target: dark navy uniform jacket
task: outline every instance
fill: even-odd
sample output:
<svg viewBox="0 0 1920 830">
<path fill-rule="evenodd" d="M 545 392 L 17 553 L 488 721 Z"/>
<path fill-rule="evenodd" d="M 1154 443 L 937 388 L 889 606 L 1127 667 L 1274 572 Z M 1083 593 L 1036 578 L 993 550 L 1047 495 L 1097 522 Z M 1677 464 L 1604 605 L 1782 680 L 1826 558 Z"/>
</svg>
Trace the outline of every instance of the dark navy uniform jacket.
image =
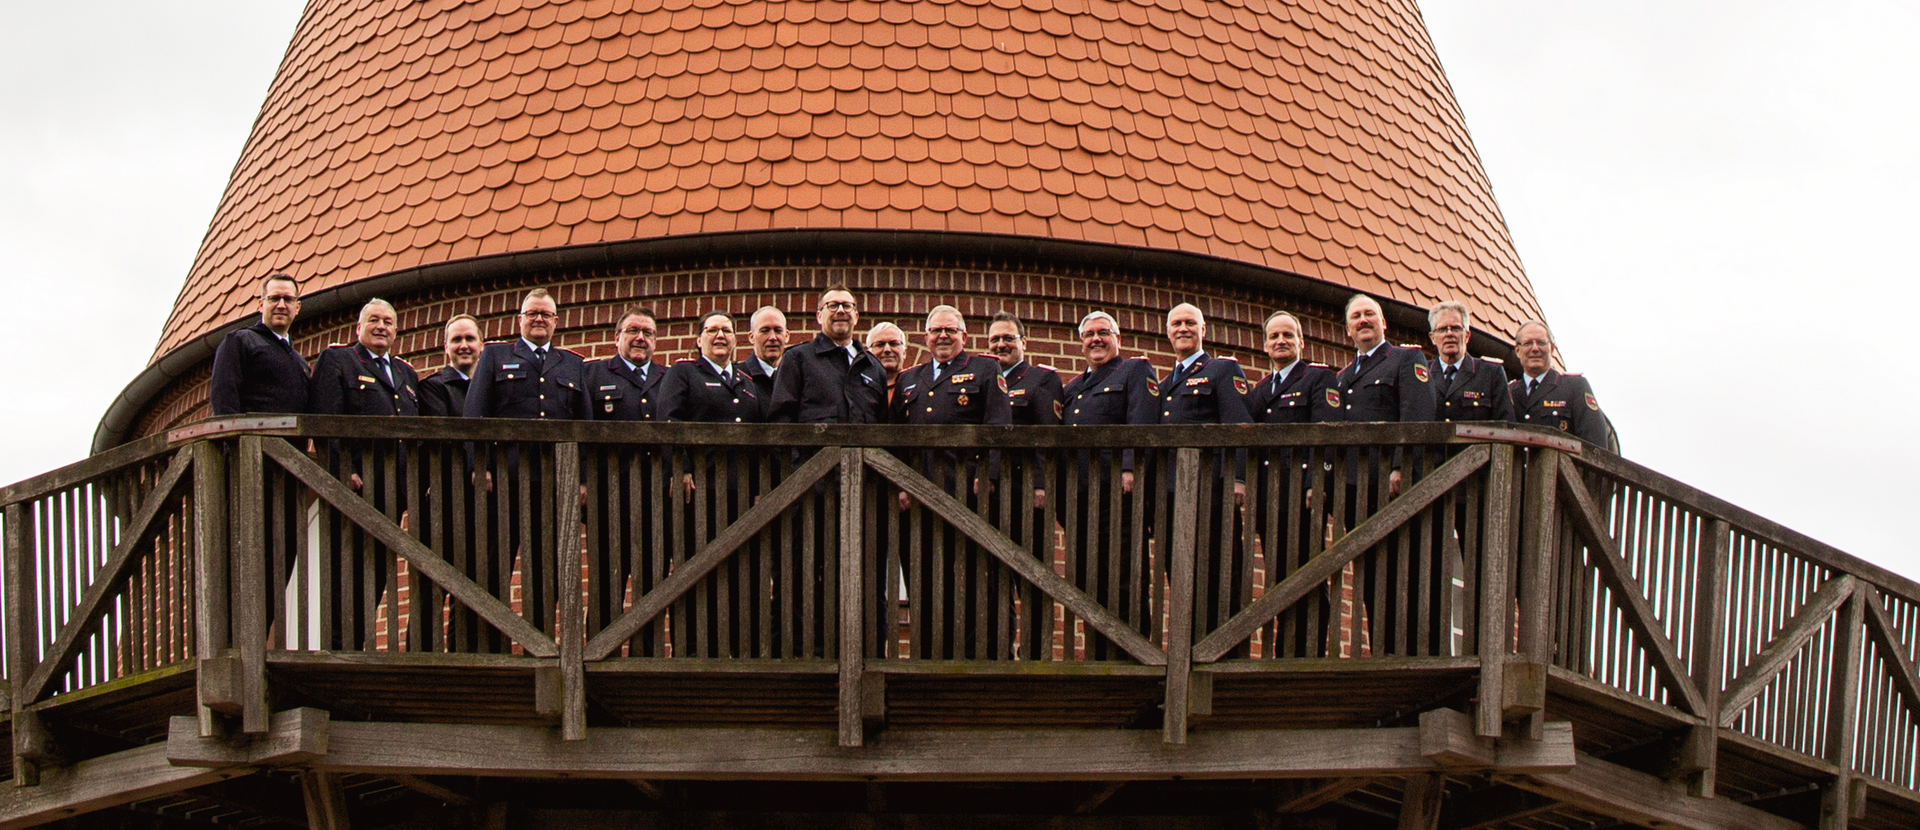
<svg viewBox="0 0 1920 830">
<path fill-rule="evenodd" d="M 847 349 L 837 345 L 822 332 L 811 341 L 787 350 L 776 373 L 768 420 L 783 423 L 877 424 L 886 422 L 888 416 L 886 369 L 856 339 L 850 340 L 855 356 L 850 357 Z"/>
<path fill-rule="evenodd" d="M 658 420 L 683 422 L 736 423 L 758 423 L 765 420 L 762 402 L 755 379 L 743 372 L 741 363 L 732 363 L 730 377 L 724 377 L 703 357 L 678 361 L 669 368 L 658 385 L 656 399 Z"/>
<path fill-rule="evenodd" d="M 1012 413 L 1012 423 L 1016 425 L 1059 425 L 1063 420 L 1065 397 L 1063 384 L 1057 371 L 1049 366 L 1038 366 L 1022 360 L 1005 374 Z"/>
<path fill-rule="evenodd" d="M 464 417 L 480 417 L 559 420 L 590 420 L 585 378 L 585 361 L 577 354 L 549 343 L 544 360 L 536 360 L 531 346 L 521 337 L 507 343 L 495 343 L 485 346 L 473 373 L 464 404 Z"/>
<path fill-rule="evenodd" d="M 658 389 L 668 373 L 667 367 L 651 362 L 632 368 L 618 355 L 586 364 L 586 390 L 590 405 L 590 418 L 597 420 L 628 421 L 654 421 L 658 419 Z"/>
<path fill-rule="evenodd" d="M 778 366 L 774 374 L 767 373 L 762 367 L 759 359 L 755 356 L 750 356 L 745 360 L 736 360 L 733 364 L 734 370 L 745 374 L 756 384 L 756 392 L 763 405 L 771 402 Z"/>
<path fill-rule="evenodd" d="M 1427 363 L 1437 402 L 1436 417 L 1442 421 L 1514 421 L 1514 413 L 1511 396 L 1507 391 L 1507 380 L 1503 364 L 1463 355 L 1451 384 L 1445 377 L 1445 365 L 1436 358 Z"/>
<path fill-rule="evenodd" d="M 905 424 L 1010 424 L 1012 416 L 1008 387 L 1001 375 L 998 359 L 986 355 L 969 356 L 963 352 L 954 358 L 937 379 L 933 375 L 934 364 L 930 362 L 903 371 L 897 380 L 890 422 Z"/>
<path fill-rule="evenodd" d="M 453 367 L 444 367 L 439 372 L 420 381 L 420 414 L 425 416 L 446 417 L 462 417 L 464 413 L 464 403 L 470 380 L 462 377 Z"/>
<path fill-rule="evenodd" d="M 1337 390 L 1341 400 L 1342 420 L 1349 422 L 1419 422 L 1436 420 L 1436 397 L 1423 353 L 1417 348 L 1381 344 L 1366 361 L 1366 365 L 1355 375 L 1356 364 L 1347 366 L 1337 376 Z"/>
<path fill-rule="evenodd" d="M 256 322 L 253 326 L 229 333 L 217 348 L 212 368 L 209 398 L 211 413 L 216 416 L 267 413 L 297 414 L 307 411 L 308 363 L 289 344 L 284 342 L 263 323 Z"/>
<path fill-rule="evenodd" d="M 1185 373 L 1177 368 L 1158 384 L 1161 413 L 1156 423 L 1167 424 L 1213 424 L 1252 423 L 1252 418 L 1243 396 L 1247 381 L 1237 361 L 1216 358 L 1202 351 Z"/>
<path fill-rule="evenodd" d="M 416 416 L 420 414 L 418 380 L 415 370 L 405 360 L 389 355 L 392 380 L 388 379 L 374 356 L 358 343 L 328 347 L 316 360 L 308 386 L 308 412 L 321 415 Z"/>
<path fill-rule="evenodd" d="M 1063 392 L 1066 399 L 1063 423 L 1069 426 L 1147 424 L 1159 423 L 1161 410 L 1158 393 L 1158 381 L 1151 364 L 1141 358 L 1114 359 L 1101 366 L 1090 368 L 1065 385 Z"/>
<path fill-rule="evenodd" d="M 1549 369 L 1531 395 L 1527 395 L 1524 375 L 1508 384 L 1519 423 L 1546 426 L 1573 433 L 1576 437 L 1603 448 L 1607 447 L 1608 428 L 1605 419 L 1586 379 L 1578 374 L 1565 374 Z"/>
<path fill-rule="evenodd" d="M 1341 420 L 1341 409 L 1334 404 L 1339 395 L 1328 396 L 1328 390 L 1336 386 L 1335 373 L 1326 365 L 1297 361 L 1282 381 L 1276 371 L 1256 385 L 1246 397 L 1246 405 L 1255 423 L 1272 424 L 1294 424 L 1336 422 Z"/>
</svg>

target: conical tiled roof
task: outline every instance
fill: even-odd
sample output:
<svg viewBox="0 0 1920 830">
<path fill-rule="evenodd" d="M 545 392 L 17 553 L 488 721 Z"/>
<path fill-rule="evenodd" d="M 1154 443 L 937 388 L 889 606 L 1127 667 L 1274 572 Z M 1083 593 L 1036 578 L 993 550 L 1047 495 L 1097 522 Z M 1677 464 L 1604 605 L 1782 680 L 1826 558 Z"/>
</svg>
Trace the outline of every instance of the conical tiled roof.
<svg viewBox="0 0 1920 830">
<path fill-rule="evenodd" d="M 891 228 L 1038 236 L 1177 250 L 1249 262 L 1412 302 L 1466 298 L 1498 332 L 1539 311 L 1416 7 L 1406 0 L 883 0 L 879 2 L 728 0 L 312 0 L 158 345 L 156 356 L 250 312 L 258 278 L 281 269 L 308 281 L 307 292 L 421 264 L 579 243 L 765 228 Z"/>
</svg>

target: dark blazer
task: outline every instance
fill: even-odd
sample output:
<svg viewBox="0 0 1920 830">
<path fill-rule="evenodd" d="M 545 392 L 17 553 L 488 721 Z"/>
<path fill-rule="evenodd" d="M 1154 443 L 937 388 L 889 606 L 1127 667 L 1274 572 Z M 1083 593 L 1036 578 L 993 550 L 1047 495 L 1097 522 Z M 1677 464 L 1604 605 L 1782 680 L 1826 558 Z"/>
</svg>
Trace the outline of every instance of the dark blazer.
<svg viewBox="0 0 1920 830">
<path fill-rule="evenodd" d="M 1341 409 L 1335 405 L 1339 394 L 1327 395 L 1329 389 L 1336 386 L 1336 375 L 1326 365 L 1299 361 L 1281 382 L 1276 372 L 1255 385 L 1246 397 L 1246 404 L 1255 423 L 1272 424 L 1294 424 L 1336 422 L 1341 420 Z"/>
<path fill-rule="evenodd" d="M 590 420 L 585 384 L 585 363 L 577 353 L 549 344 L 544 361 L 537 361 L 523 337 L 510 342 L 488 344 L 483 350 L 470 382 L 464 404 L 464 417 L 570 420 Z"/>
<path fill-rule="evenodd" d="M 772 422 L 862 424 L 885 423 L 888 415 L 886 371 L 856 338 L 850 341 L 855 350 L 854 358 L 821 332 L 812 341 L 787 350 L 776 373 L 768 420 Z"/>
<path fill-rule="evenodd" d="M 745 360 L 735 360 L 734 367 L 736 371 L 744 373 L 755 382 L 757 395 L 764 405 L 771 402 L 778 366 L 774 374 L 768 374 L 761 366 L 757 356 L 751 355 Z"/>
<path fill-rule="evenodd" d="M 658 414 L 657 390 L 667 375 L 667 367 L 651 362 L 638 367 L 642 372 L 630 367 L 622 357 L 616 356 L 586 364 L 586 389 L 590 402 L 590 417 L 595 420 L 628 421 L 655 421 Z"/>
<path fill-rule="evenodd" d="M 983 355 L 969 356 L 963 352 L 953 360 L 948 369 L 935 379 L 931 362 L 902 371 L 898 378 L 889 421 L 893 423 L 949 425 L 964 424 L 1010 424 L 1012 417 L 1009 390 L 997 359 Z"/>
<path fill-rule="evenodd" d="M 1525 392 L 1525 376 L 1510 382 L 1509 387 L 1519 423 L 1553 427 L 1573 434 L 1580 439 L 1604 448 L 1608 446 L 1608 425 L 1587 380 L 1578 374 L 1562 373 L 1550 369 L 1542 378 L 1531 396 Z"/>
<path fill-rule="evenodd" d="M 1158 423 L 1161 411 L 1157 377 L 1151 364 L 1141 358 L 1114 359 L 1101 366 L 1090 368 L 1065 385 L 1063 392 L 1066 402 L 1062 420 L 1065 425 L 1117 425 Z"/>
<path fill-rule="evenodd" d="M 1442 421 L 1514 421 L 1515 415 L 1511 396 L 1508 390 L 1504 366 L 1500 363 L 1478 359 L 1470 355 L 1463 355 L 1452 384 L 1445 379 L 1444 365 L 1437 359 L 1429 360 L 1427 364 L 1437 401 L 1436 417 Z"/>
<path fill-rule="evenodd" d="M 1436 399 L 1424 355 L 1419 349 L 1382 344 L 1366 362 L 1364 369 L 1356 376 L 1354 363 L 1344 369 L 1337 375 L 1337 390 L 1341 398 L 1342 420 L 1349 422 L 1419 422 L 1436 420 Z"/>
<path fill-rule="evenodd" d="M 470 380 L 463 377 L 451 367 L 444 367 L 439 372 L 420 381 L 420 414 L 425 416 L 448 417 L 462 417 L 464 413 L 464 403 Z"/>
<path fill-rule="evenodd" d="M 1211 424 L 1252 423 L 1252 418 L 1243 396 L 1247 388 L 1247 380 L 1237 361 L 1217 358 L 1202 352 L 1184 375 L 1177 368 L 1158 384 L 1161 412 L 1157 422 L 1163 424 Z"/>
<path fill-rule="evenodd" d="M 217 348 L 213 363 L 209 394 L 210 410 L 216 416 L 267 413 L 297 414 L 307 411 L 309 366 L 303 357 L 282 341 L 263 323 L 257 322 L 250 327 L 229 333 Z"/>
<path fill-rule="evenodd" d="M 1009 401 L 1012 408 L 1012 423 L 1016 425 L 1060 425 L 1063 419 L 1065 400 L 1064 386 L 1057 371 L 1052 366 L 1041 366 L 1022 361 L 1005 373 L 1009 391 Z"/>
<path fill-rule="evenodd" d="M 703 356 L 676 362 L 657 385 L 655 399 L 659 421 L 734 423 L 758 423 L 764 421 L 764 410 L 755 380 L 744 372 L 740 363 L 734 362 L 730 380 L 723 378 Z"/>
<path fill-rule="evenodd" d="M 308 386 L 308 411 L 316 415 L 415 416 L 420 415 L 418 379 L 414 369 L 405 360 L 388 355 L 393 380 L 388 380 L 371 353 L 358 343 L 328 347 L 316 360 Z"/>
</svg>

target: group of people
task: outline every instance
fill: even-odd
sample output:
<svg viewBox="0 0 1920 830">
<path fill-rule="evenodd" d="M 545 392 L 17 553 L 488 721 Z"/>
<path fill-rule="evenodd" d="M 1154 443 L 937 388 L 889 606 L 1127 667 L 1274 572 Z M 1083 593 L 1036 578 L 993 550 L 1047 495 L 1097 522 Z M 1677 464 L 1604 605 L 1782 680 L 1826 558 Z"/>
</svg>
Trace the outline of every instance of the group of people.
<svg viewBox="0 0 1920 830">
<path fill-rule="evenodd" d="M 1184 302 L 1167 313 L 1165 332 L 1177 362 L 1163 379 L 1144 358 L 1121 356 L 1120 326 L 1111 314 L 1095 310 L 1080 321 L 1077 332 L 1089 368 L 1067 381 L 1053 368 L 1028 362 L 1025 323 L 1008 312 L 993 315 L 986 332 L 988 354 L 969 354 L 968 322 L 957 308 L 940 304 L 927 313 L 923 334 L 928 362 L 905 366 L 907 334 L 891 322 L 876 324 L 858 339 L 859 301 L 845 286 L 832 286 L 818 297 L 816 337 L 789 350 L 785 314 L 771 305 L 753 312 L 746 335 L 751 355 L 736 360 L 740 336 L 731 313 L 710 311 L 697 324 L 697 354 L 666 367 L 653 361 L 658 328 L 652 311 L 637 307 L 623 312 L 614 329 L 615 356 L 590 362 L 554 343 L 559 308 L 550 293 L 534 288 L 521 300 L 517 339 L 483 345 L 476 318 L 461 313 L 444 324 L 445 368 L 422 380 L 408 362 L 390 354 L 397 331 L 397 312 L 386 300 L 372 299 L 359 312 L 355 342 L 326 348 L 310 368 L 287 338 L 301 301 L 293 278 L 278 274 L 263 280 L 259 323 L 226 336 L 215 355 L 210 392 L 212 414 L 289 413 L 748 423 L 1107 425 L 1138 424 L 1498 421 L 1554 427 L 1597 445 L 1607 445 L 1608 425 L 1585 378 L 1553 369 L 1551 331 L 1537 319 L 1522 324 L 1516 350 L 1524 375 L 1509 382 L 1503 364 L 1470 356 L 1471 314 L 1463 302 L 1440 302 L 1427 313 L 1434 359 L 1415 347 L 1390 344 L 1380 304 L 1360 294 L 1348 301 L 1344 321 L 1356 358 L 1341 370 L 1304 360 L 1303 325 L 1291 313 L 1276 311 L 1263 324 L 1270 374 L 1253 384 L 1236 361 L 1207 354 L 1207 323 L 1200 309 Z"/>
</svg>

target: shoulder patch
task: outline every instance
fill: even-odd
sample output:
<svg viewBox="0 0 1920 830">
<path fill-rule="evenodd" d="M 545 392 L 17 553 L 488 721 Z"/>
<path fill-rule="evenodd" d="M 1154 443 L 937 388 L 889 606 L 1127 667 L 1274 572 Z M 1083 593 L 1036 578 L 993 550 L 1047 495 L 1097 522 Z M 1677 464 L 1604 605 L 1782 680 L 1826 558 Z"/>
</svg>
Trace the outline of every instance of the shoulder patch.
<svg viewBox="0 0 1920 830">
<path fill-rule="evenodd" d="M 1325 397 L 1329 406 L 1336 408 L 1340 408 L 1340 395 L 1339 390 L 1333 387 L 1327 387 L 1325 390 Z"/>
<path fill-rule="evenodd" d="M 1009 389 L 1005 376 L 996 373 L 994 376 L 1002 393 L 1004 394 L 1008 393 Z"/>
<path fill-rule="evenodd" d="M 1242 395 L 1248 394 L 1249 386 L 1248 380 L 1244 377 L 1234 377 L 1234 385 L 1236 392 Z"/>
<path fill-rule="evenodd" d="M 1585 396 L 1585 402 L 1589 409 L 1595 411 L 1600 410 L 1595 397 L 1590 391 Z"/>
<path fill-rule="evenodd" d="M 1065 402 L 1061 400 L 1055 400 L 1053 403 L 1054 413 L 1056 418 L 1060 418 L 1064 416 Z"/>
<path fill-rule="evenodd" d="M 1423 383 L 1428 382 L 1430 377 L 1429 370 L 1425 364 L 1414 364 L 1413 371 L 1416 379 Z"/>
</svg>

